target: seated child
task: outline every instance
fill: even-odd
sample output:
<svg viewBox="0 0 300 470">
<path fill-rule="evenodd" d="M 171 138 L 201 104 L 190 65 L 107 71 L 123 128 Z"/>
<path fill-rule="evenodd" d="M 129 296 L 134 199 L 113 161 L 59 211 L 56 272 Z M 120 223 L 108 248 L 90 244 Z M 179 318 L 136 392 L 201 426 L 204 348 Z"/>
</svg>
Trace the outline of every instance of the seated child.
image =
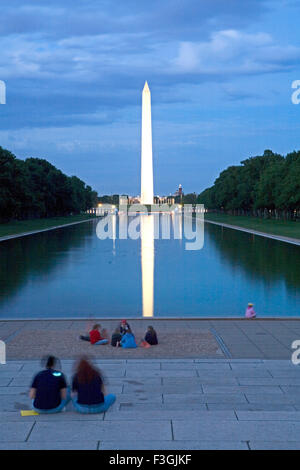
<svg viewBox="0 0 300 470">
<path fill-rule="evenodd" d="M 119 327 L 120 332 L 122 336 L 129 330 L 130 330 L 130 326 L 127 322 L 126 320 L 122 320 Z"/>
<path fill-rule="evenodd" d="M 90 332 L 88 336 L 80 336 L 80 339 L 87 341 L 90 341 L 91 344 L 107 344 L 108 342 L 107 336 L 107 331 L 108 330 L 104 329 L 100 332 L 101 328 L 101 324 L 95 324 Z"/>
<path fill-rule="evenodd" d="M 126 333 L 123 336 L 120 343 L 123 348 L 136 348 L 137 346 L 136 341 L 135 343 L 135 338 L 133 334 L 129 328 Z"/>
<path fill-rule="evenodd" d="M 254 310 L 253 305 L 252 303 L 248 303 L 248 306 L 246 310 L 245 315 L 246 318 L 251 319 L 256 318 L 256 312 Z"/>
<path fill-rule="evenodd" d="M 115 347 L 119 347 L 122 337 L 119 327 L 118 329 L 117 327 L 112 335 L 111 342 L 111 346 Z"/>
<path fill-rule="evenodd" d="M 153 345 L 157 345 L 158 343 L 157 336 L 156 332 L 152 326 L 148 326 L 148 328 L 144 339 L 148 344 Z"/>
</svg>

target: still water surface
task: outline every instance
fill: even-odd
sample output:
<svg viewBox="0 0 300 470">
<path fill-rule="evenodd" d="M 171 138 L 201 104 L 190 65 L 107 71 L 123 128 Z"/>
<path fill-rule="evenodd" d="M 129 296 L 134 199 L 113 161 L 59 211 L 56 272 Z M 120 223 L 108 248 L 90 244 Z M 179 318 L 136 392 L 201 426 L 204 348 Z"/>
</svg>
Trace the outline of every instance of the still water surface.
<svg viewBox="0 0 300 470">
<path fill-rule="evenodd" d="M 114 239 L 99 240 L 96 234 L 97 220 L 0 243 L 0 318 L 15 318 L 142 317 L 242 317 L 249 301 L 253 302 L 258 315 L 268 317 L 272 316 L 295 317 L 300 315 L 300 247 L 205 223 L 204 247 L 200 250 L 186 251 L 184 239 L 153 239 L 153 227 L 150 215 L 141 222 L 141 230 L 144 234 L 143 240 L 118 240 L 119 216 L 114 216 Z"/>
</svg>

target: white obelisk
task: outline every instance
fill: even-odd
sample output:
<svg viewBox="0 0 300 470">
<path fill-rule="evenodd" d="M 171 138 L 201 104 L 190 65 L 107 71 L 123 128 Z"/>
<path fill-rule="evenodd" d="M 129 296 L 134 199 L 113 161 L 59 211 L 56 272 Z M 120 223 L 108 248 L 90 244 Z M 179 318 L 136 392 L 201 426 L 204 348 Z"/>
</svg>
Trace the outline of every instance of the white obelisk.
<svg viewBox="0 0 300 470">
<path fill-rule="evenodd" d="M 152 150 L 152 134 L 151 111 L 151 96 L 149 87 L 146 80 L 142 95 L 142 127 L 141 160 L 141 204 L 153 204 L 153 166 L 152 159 L 153 161 Z"/>
</svg>

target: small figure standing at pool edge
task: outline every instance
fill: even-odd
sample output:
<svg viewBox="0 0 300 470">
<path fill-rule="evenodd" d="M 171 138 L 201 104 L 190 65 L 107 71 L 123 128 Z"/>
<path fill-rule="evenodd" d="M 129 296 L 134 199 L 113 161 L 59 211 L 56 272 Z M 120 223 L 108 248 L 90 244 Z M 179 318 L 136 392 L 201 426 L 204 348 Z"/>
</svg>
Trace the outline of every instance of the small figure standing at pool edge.
<svg viewBox="0 0 300 470">
<path fill-rule="evenodd" d="M 253 303 L 248 303 L 248 305 L 246 309 L 245 316 L 248 319 L 252 319 L 256 318 L 256 312 L 255 312 L 253 307 Z"/>
</svg>

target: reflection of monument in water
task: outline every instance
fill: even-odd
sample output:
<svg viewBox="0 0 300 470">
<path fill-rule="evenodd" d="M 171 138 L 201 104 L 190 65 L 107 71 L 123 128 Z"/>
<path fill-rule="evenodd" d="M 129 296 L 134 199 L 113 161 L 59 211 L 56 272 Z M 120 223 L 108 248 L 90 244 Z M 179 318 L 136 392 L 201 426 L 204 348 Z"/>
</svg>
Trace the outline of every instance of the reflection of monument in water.
<svg viewBox="0 0 300 470">
<path fill-rule="evenodd" d="M 154 312 L 154 214 L 140 216 L 141 232 L 141 256 L 142 278 L 142 295 L 143 317 L 152 317 Z"/>
<path fill-rule="evenodd" d="M 171 214 L 167 213 L 163 214 L 140 214 L 141 255 L 142 288 L 142 313 L 143 317 L 154 317 L 154 274 L 155 246 L 154 241 L 160 229 L 164 232 L 164 227 L 168 226 L 173 231 L 175 239 L 181 240 L 182 236 L 182 219 L 181 214 Z"/>
</svg>

